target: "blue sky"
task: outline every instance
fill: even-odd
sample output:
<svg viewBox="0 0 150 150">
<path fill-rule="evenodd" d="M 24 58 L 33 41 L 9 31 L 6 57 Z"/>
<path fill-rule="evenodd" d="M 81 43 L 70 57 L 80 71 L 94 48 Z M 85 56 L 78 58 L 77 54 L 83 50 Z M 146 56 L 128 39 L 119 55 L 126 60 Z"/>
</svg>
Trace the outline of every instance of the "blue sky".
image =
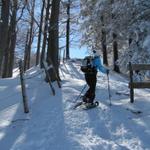
<svg viewBox="0 0 150 150">
<path fill-rule="evenodd" d="M 70 43 L 70 57 L 73 58 L 84 58 L 87 54 L 88 56 L 87 48 L 84 46 L 80 47 L 81 36 L 81 32 L 79 30 L 80 27 L 77 24 L 76 27 L 75 27 L 77 31 L 77 32 L 72 35 L 70 35 L 70 39 L 75 39 L 71 42 Z M 71 11 L 71 14 L 79 14 L 80 12 L 79 3 L 80 5 L 79 1 L 74 1 L 78 4 L 75 4 L 78 6 L 74 8 L 76 9 L 73 8 L 69 11 Z M 65 38 L 61 38 L 59 42 L 60 47 L 64 46 L 66 44 L 66 40 Z M 36 38 L 33 44 L 33 47 L 35 47 L 37 46 L 36 40 L 37 40 Z M 41 9 L 41 7 L 38 9 L 35 10 L 37 11 L 35 12 L 40 13 Z M 74 25 L 75 24 L 71 24 L 70 27 L 72 29 Z M 61 55 L 63 55 L 63 51 L 61 51 Z M 36 48 L 34 48 L 33 48 L 33 52 L 34 50 L 35 49 L 36 52 Z M 40 4 L 39 6 L 41 6 Z"/>
<path fill-rule="evenodd" d="M 84 47 L 80 47 L 82 48 L 76 47 L 78 48 L 70 48 L 70 57 L 73 58 L 84 58 L 87 54 L 87 49 Z"/>
<path fill-rule="evenodd" d="M 87 48 L 83 47 L 80 48 L 79 46 L 73 47 L 71 45 L 70 50 L 70 58 L 83 58 L 88 55 Z M 62 50 L 61 53 L 61 58 L 63 56 L 64 50 Z"/>
</svg>

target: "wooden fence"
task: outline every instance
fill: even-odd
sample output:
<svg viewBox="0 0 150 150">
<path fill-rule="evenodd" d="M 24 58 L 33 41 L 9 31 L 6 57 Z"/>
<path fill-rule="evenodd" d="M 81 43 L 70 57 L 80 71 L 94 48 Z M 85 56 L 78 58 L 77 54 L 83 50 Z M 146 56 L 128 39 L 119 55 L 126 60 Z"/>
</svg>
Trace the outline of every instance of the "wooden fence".
<svg viewBox="0 0 150 150">
<path fill-rule="evenodd" d="M 142 88 L 150 88 L 150 82 L 139 81 L 141 82 L 133 81 L 133 79 L 134 71 L 149 70 L 150 70 L 150 64 L 131 64 L 131 61 L 129 64 L 130 79 L 129 85 L 130 91 L 130 102 L 133 103 L 134 101 L 134 89 L 139 88 L 137 89 Z"/>
</svg>

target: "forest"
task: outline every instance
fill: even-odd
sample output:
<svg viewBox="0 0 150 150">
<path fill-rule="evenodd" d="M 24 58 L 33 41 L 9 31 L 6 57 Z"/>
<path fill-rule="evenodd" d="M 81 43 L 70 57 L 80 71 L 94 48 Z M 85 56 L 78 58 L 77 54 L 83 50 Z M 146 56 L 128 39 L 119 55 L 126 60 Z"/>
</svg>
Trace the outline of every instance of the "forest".
<svg viewBox="0 0 150 150">
<path fill-rule="evenodd" d="M 70 54 L 70 46 L 74 45 L 78 42 L 78 46 L 86 46 L 89 52 L 94 49 L 100 53 L 103 59 L 103 64 L 107 65 L 117 72 L 127 73 L 127 67 L 129 62 L 136 63 L 150 63 L 150 9 L 150 1 L 144 0 L 75 0 L 77 1 L 69 0 L 38 0 L 40 1 L 32 0 L 1 0 L 0 3 L 0 77 L 3 78 L 12 77 L 13 69 L 18 65 L 18 60 L 22 59 L 24 63 L 24 72 L 33 66 L 40 65 L 42 68 L 42 60 L 46 61 L 49 65 L 53 63 L 55 67 L 56 71 L 59 77 L 59 68 L 60 60 L 67 60 L 71 59 Z"/>
<path fill-rule="evenodd" d="M 3 150 L 150 150 L 150 55 L 150 0 L 0 0 L 0 149 Z M 86 60 L 85 66 L 82 66 L 84 60 Z M 84 57 L 88 58 L 87 61 Z"/>
</svg>

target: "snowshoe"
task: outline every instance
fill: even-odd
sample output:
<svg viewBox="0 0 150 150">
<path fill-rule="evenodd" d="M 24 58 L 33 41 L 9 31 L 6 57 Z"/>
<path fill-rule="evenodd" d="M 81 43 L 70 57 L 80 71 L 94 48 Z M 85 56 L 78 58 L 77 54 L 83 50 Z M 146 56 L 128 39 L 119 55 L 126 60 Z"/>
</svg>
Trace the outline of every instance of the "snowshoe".
<svg viewBox="0 0 150 150">
<path fill-rule="evenodd" d="M 75 109 L 84 103 L 85 102 L 79 102 L 75 104 L 73 108 L 74 109 Z"/>
<path fill-rule="evenodd" d="M 75 109 L 79 107 L 85 110 L 97 107 L 99 104 L 99 102 L 97 100 L 96 102 L 92 103 L 79 102 L 72 108 Z"/>
<path fill-rule="evenodd" d="M 82 108 L 86 110 L 89 109 L 97 107 L 99 104 L 99 102 L 97 101 L 93 103 L 87 103 L 83 104 L 85 105 L 85 108 Z"/>
</svg>

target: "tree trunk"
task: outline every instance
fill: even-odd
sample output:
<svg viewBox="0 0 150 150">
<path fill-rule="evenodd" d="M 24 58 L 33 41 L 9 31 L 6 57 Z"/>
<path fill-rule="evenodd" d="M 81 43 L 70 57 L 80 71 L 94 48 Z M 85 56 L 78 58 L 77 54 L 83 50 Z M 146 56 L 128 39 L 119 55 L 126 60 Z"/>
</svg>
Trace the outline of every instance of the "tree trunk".
<svg viewBox="0 0 150 150">
<path fill-rule="evenodd" d="M 41 66 L 40 64 L 41 68 L 42 68 L 42 61 L 44 60 L 45 56 L 46 45 L 47 39 L 48 23 L 50 12 L 50 8 L 51 4 L 50 6 L 50 0 L 47 0 L 47 4 L 46 13 L 45 19 L 44 32 L 43 41 L 42 45 L 42 49 L 40 61 Z"/>
<path fill-rule="evenodd" d="M 104 25 L 104 20 L 103 16 L 101 16 L 102 28 L 101 32 L 102 34 L 101 44 L 102 44 L 103 60 L 103 64 L 108 65 L 107 51 L 106 38 L 106 33 Z"/>
<path fill-rule="evenodd" d="M 120 72 L 120 71 L 119 67 L 117 63 L 118 57 L 118 47 L 117 38 L 117 34 L 113 33 L 113 59 L 114 71 L 118 72 L 119 74 Z"/>
<path fill-rule="evenodd" d="M 11 33 L 10 29 L 11 31 L 10 26 L 7 35 L 8 33 L 7 37 L 8 35 L 7 40 L 7 47 L 5 49 L 3 59 L 3 63 L 2 74 L 2 78 L 6 78 L 7 76 L 9 64 L 10 53 L 9 52 L 9 48 L 11 44 L 10 41 L 11 43 Z"/>
<path fill-rule="evenodd" d="M 31 17 L 30 29 L 29 36 L 28 50 L 27 55 L 27 69 L 31 68 L 30 67 L 30 62 L 31 52 L 31 48 L 33 40 L 33 33 L 34 19 L 34 14 L 35 4 L 35 0 L 33 0 L 32 4 Z"/>
<path fill-rule="evenodd" d="M 58 58 L 59 56 L 59 24 L 58 26 L 59 20 L 59 12 L 60 0 L 53 0 L 52 3 L 51 15 L 50 20 L 50 24 L 49 33 L 48 44 L 47 57 L 47 61 L 50 66 L 50 63 L 49 58 L 51 59 L 54 66 L 56 70 L 57 76 L 59 76 L 59 70 L 58 72 L 59 64 Z M 52 72 L 51 70 L 50 75 L 52 80 L 56 80 L 57 79 L 53 70 Z"/>
<path fill-rule="evenodd" d="M 1 36 L 0 41 L 0 77 L 2 73 L 2 64 L 3 60 L 4 52 L 7 46 L 8 32 L 9 15 L 9 12 L 10 0 L 2 0 L 2 4 L 1 15 L 0 30 L 0 38 Z"/>
<path fill-rule="evenodd" d="M 68 0 L 67 9 L 67 19 L 66 32 L 66 59 L 70 59 L 70 53 L 69 49 L 70 43 L 70 0 Z"/>
<path fill-rule="evenodd" d="M 24 58 L 24 65 L 23 63 L 24 67 L 24 71 L 28 70 L 27 69 L 27 65 L 28 53 L 28 48 L 29 34 L 29 29 L 27 32 L 25 45 Z"/>
<path fill-rule="evenodd" d="M 14 0 L 14 4 L 12 16 L 11 27 L 11 44 L 9 48 L 10 56 L 9 61 L 8 65 L 9 63 L 8 67 L 9 65 L 8 72 L 8 77 L 12 77 L 13 72 L 14 60 L 15 54 L 16 40 L 17 36 L 16 29 L 17 24 L 16 17 L 17 19 L 17 14 L 18 0 Z"/>
<path fill-rule="evenodd" d="M 11 44 L 10 51 L 9 49 L 10 53 L 9 65 L 8 72 L 8 77 L 12 77 L 13 73 L 14 61 L 15 53 L 16 41 L 17 35 L 15 31 L 13 36 L 12 34 L 11 41 L 12 43 Z"/>
<path fill-rule="evenodd" d="M 114 69 L 113 70 L 119 73 L 120 73 L 120 71 L 119 67 L 117 63 L 118 57 L 118 49 L 117 36 L 117 32 L 116 34 L 114 30 L 112 34 L 113 40 L 113 63 Z M 112 14 L 112 21 L 114 19 L 114 15 L 112 11 L 111 14 L 112 12 L 111 16 Z M 114 0 L 109 1 L 111 2 L 112 5 L 114 2 Z"/>
<path fill-rule="evenodd" d="M 14 58 L 15 49 L 16 43 L 16 35 L 17 37 L 16 28 L 17 20 L 16 22 L 17 13 L 18 1 L 19 0 L 13 0 L 13 4 L 11 20 L 10 22 L 9 33 L 8 37 L 9 37 L 7 42 L 8 44 L 6 51 L 5 59 L 4 60 L 4 64 L 5 66 L 3 72 L 3 77 L 12 77 L 13 70 Z"/>
<path fill-rule="evenodd" d="M 103 58 L 103 64 L 108 65 L 107 51 L 106 40 L 106 33 L 103 29 L 102 32 L 102 44 Z"/>
<path fill-rule="evenodd" d="M 37 48 L 36 61 L 36 65 L 38 65 L 39 64 L 40 52 L 41 39 L 42 33 L 43 21 L 43 17 L 45 5 L 45 0 L 43 0 L 43 2 L 41 12 L 41 16 L 39 30 L 38 41 Z"/>
</svg>

